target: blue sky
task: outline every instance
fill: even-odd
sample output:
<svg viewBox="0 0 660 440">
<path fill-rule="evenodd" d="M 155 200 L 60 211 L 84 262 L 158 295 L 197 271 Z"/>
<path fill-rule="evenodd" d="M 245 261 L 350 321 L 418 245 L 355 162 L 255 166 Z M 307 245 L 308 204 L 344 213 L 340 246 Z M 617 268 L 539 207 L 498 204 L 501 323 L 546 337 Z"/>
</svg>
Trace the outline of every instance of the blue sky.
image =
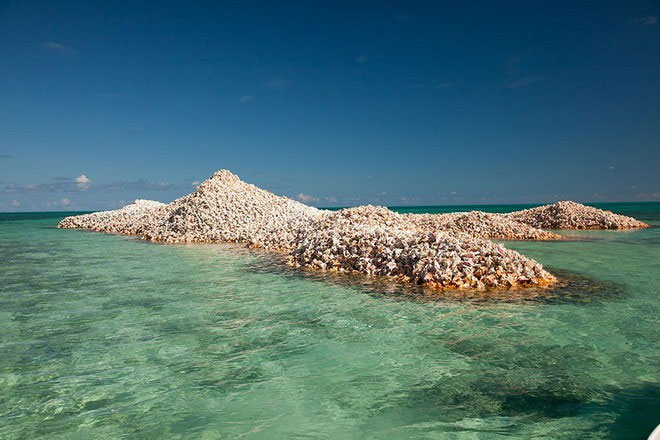
<svg viewBox="0 0 660 440">
<path fill-rule="evenodd" d="M 139 197 L 168 201 L 185 194 L 218 169 L 227 168 L 249 183 L 320 206 L 553 202 L 562 198 L 583 201 L 660 200 L 660 7 L 654 1 L 410 2 L 178 2 L 8 1 L 0 7 L 0 211 L 110 209 Z"/>
</svg>

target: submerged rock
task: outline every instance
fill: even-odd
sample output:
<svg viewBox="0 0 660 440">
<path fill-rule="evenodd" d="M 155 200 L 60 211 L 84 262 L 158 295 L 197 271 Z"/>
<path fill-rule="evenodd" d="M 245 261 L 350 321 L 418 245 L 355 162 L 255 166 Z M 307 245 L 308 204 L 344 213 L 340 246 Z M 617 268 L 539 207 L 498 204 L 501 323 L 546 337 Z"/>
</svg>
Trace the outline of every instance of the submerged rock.
<svg viewBox="0 0 660 440">
<path fill-rule="evenodd" d="M 612 212 L 570 201 L 562 201 L 553 204 L 532 208 L 507 214 L 510 219 L 538 228 L 557 229 L 623 229 L 648 228 L 647 224 L 630 217 L 612 213 Z"/>
</svg>

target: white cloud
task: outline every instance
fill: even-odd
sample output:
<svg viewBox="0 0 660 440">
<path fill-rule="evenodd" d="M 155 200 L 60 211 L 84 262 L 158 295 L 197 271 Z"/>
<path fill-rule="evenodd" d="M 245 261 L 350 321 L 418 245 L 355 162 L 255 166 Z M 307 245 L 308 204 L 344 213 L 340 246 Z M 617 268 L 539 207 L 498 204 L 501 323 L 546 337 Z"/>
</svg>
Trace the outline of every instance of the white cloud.
<svg viewBox="0 0 660 440">
<path fill-rule="evenodd" d="M 21 205 L 21 203 L 20 202 L 16 200 L 12 200 L 11 205 L 13 207 L 17 207 Z"/>
<path fill-rule="evenodd" d="M 319 199 L 310 195 L 304 194 L 305 193 L 301 193 L 296 196 L 297 200 L 298 200 L 304 203 L 314 202 L 318 202 L 320 200 Z"/>
<path fill-rule="evenodd" d="M 67 206 L 71 205 L 72 202 L 67 198 L 63 198 L 59 200 L 59 204 L 63 206 Z"/>
<path fill-rule="evenodd" d="M 88 189 L 91 182 L 92 181 L 88 177 L 83 174 L 74 179 L 78 187 L 82 189 Z"/>
<path fill-rule="evenodd" d="M 336 203 L 338 201 L 337 197 L 332 196 L 330 197 L 324 197 L 324 201 L 330 202 L 332 203 Z"/>
<path fill-rule="evenodd" d="M 193 186 L 198 186 L 200 183 L 200 181 L 194 181 L 190 184 Z"/>
<path fill-rule="evenodd" d="M 50 41 L 42 45 L 42 48 L 49 51 L 58 52 L 63 54 L 67 54 L 74 55 L 78 52 L 74 49 L 57 42 Z"/>
<path fill-rule="evenodd" d="M 242 103 L 252 102 L 253 98 L 251 95 L 244 95 L 246 96 L 242 96 L 239 101 Z"/>
</svg>

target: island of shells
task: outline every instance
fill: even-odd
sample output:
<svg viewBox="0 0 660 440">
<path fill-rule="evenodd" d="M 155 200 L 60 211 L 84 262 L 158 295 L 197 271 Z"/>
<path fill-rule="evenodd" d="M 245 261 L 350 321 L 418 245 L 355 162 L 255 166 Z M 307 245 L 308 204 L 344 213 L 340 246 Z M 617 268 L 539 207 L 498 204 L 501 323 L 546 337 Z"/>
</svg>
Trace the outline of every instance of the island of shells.
<svg viewBox="0 0 660 440">
<path fill-rule="evenodd" d="M 282 253 L 290 266 L 342 272 L 351 272 L 388 277 L 396 280 L 442 288 L 480 289 L 501 287 L 505 288 L 552 285 L 557 279 L 535 261 L 490 240 L 560 240 L 562 235 L 541 229 L 622 229 L 648 226 L 634 219 L 572 202 L 563 202 L 507 214 L 496 214 L 476 211 L 446 214 L 398 214 L 384 207 L 364 206 L 333 211 L 317 209 L 285 197 L 281 197 L 242 181 L 228 170 L 221 170 L 199 185 L 192 193 L 167 204 L 146 200 L 138 200 L 120 209 L 67 217 L 58 224 L 59 228 L 85 229 L 116 234 L 135 235 L 151 241 L 167 243 L 242 243 L 251 247 Z"/>
</svg>

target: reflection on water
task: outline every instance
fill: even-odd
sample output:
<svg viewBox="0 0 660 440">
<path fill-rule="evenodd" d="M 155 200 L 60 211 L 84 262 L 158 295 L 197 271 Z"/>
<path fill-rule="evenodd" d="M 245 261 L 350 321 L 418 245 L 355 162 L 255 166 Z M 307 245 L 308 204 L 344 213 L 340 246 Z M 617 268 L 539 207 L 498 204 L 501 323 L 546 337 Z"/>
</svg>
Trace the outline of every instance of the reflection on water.
<svg viewBox="0 0 660 440">
<path fill-rule="evenodd" d="M 496 302 L 513 303 L 537 303 L 541 304 L 571 302 L 588 303 L 596 300 L 620 297 L 625 294 L 625 289 L 616 283 L 596 280 L 566 270 L 548 268 L 558 279 L 557 284 L 551 287 L 532 287 L 526 288 L 475 290 L 447 289 L 437 289 L 394 281 L 385 277 L 367 276 L 359 274 L 327 272 L 311 269 L 304 270 L 287 267 L 282 258 L 275 256 L 261 256 L 246 266 L 246 270 L 256 273 L 277 274 L 294 278 L 301 278 L 358 289 L 373 296 L 394 299 L 426 302 L 431 301 L 460 301 L 488 305 Z"/>
</svg>

